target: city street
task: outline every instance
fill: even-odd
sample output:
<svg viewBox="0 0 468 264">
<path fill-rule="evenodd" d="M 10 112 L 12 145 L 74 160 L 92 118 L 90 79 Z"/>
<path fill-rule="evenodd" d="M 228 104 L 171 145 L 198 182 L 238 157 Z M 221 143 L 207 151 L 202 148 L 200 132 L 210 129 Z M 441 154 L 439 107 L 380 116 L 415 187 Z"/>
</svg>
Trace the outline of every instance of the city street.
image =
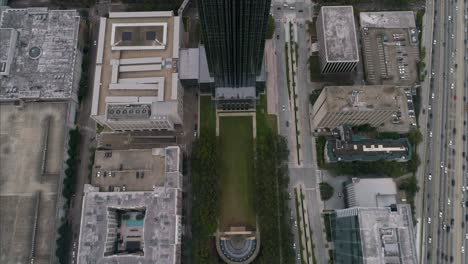
<svg viewBox="0 0 468 264">
<path fill-rule="evenodd" d="M 290 192 L 293 193 L 293 188 L 302 182 L 305 185 L 310 224 L 311 229 L 313 233 L 314 253 L 318 263 L 328 263 L 328 251 L 325 247 L 325 239 L 322 230 L 323 229 L 321 211 L 322 207 L 318 191 L 318 180 L 320 176 L 320 171 L 316 168 L 315 155 L 315 146 L 310 128 L 309 107 L 309 95 L 316 84 L 312 83 L 308 80 L 309 71 L 308 66 L 309 51 L 310 45 L 308 38 L 307 26 L 306 21 L 311 19 L 313 7 L 312 2 L 297 2 L 293 4 L 281 1 L 275 2 L 274 0 L 272 8 L 273 15 L 275 19 L 275 34 L 274 38 L 276 47 L 278 103 L 278 110 L 279 134 L 287 138 L 290 151 L 289 175 L 290 173 Z M 299 140 L 301 147 L 300 152 L 300 156 L 296 158 L 296 143 L 295 139 L 296 133 L 294 130 L 294 103 L 289 100 L 287 84 L 286 83 L 285 48 L 286 39 L 285 24 L 292 22 L 294 27 L 297 29 L 297 38 L 299 59 L 298 64 L 296 88 L 298 113 L 297 111 L 299 136 Z M 298 244 L 297 229 L 293 228 L 294 235 L 296 243 Z M 290 207 L 294 213 L 295 207 L 293 198 L 290 202 Z"/>
</svg>

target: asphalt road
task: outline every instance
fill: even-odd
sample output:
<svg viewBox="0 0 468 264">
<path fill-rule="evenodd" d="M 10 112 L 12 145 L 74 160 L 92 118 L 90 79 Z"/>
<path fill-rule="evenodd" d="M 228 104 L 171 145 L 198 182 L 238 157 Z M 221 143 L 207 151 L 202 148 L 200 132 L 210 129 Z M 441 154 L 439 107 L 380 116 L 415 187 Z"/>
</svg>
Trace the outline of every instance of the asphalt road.
<svg viewBox="0 0 468 264">
<path fill-rule="evenodd" d="M 317 189 L 320 173 L 316 167 L 312 134 L 310 129 L 309 106 L 309 95 L 314 85 L 308 79 L 308 58 L 310 44 L 309 44 L 306 21 L 311 19 L 313 4 L 309 1 L 298 1 L 294 4 L 289 1 L 286 2 L 289 6 L 284 6 L 285 1 L 273 1 L 272 12 L 275 19 L 275 23 L 276 29 L 274 38 L 276 50 L 277 72 L 277 88 L 279 128 L 279 133 L 287 138 L 290 151 L 289 173 L 290 177 L 290 192 L 293 193 L 293 188 L 301 183 L 305 184 L 310 224 L 313 234 L 314 252 L 318 263 L 328 263 L 328 251 L 325 247 L 325 243 L 322 230 L 321 215 L 321 207 L 319 196 Z M 301 147 L 299 163 L 295 155 L 296 151 L 294 124 L 294 104 L 289 99 L 286 82 L 285 41 L 285 23 L 289 23 L 290 20 L 297 29 L 297 33 L 299 53 L 296 87 L 299 125 L 298 130 L 300 131 L 299 140 Z M 295 243 L 298 244 L 297 228 L 295 227 L 293 231 L 295 239 Z M 290 200 L 290 209 L 294 212 L 295 208 L 294 200 Z M 298 250 L 295 254 L 299 255 Z M 295 222 L 295 215 L 293 212 L 294 219 Z"/>
<path fill-rule="evenodd" d="M 84 98 L 77 113 L 76 123 L 80 130 L 81 136 L 79 165 L 77 171 L 77 180 L 75 194 L 72 199 L 69 216 L 72 227 L 72 235 L 74 244 L 78 246 L 80 227 L 82 203 L 84 184 L 89 183 L 88 174 L 89 176 L 89 169 L 88 169 L 91 153 L 90 148 L 95 146 L 95 139 L 96 135 L 95 130 L 95 122 L 91 119 L 90 115 L 92 100 L 92 91 L 94 76 L 96 48 L 93 41 L 98 39 L 99 19 L 94 19 L 91 15 L 90 24 L 90 39 L 89 43 L 90 47 L 90 52 L 92 60 L 90 67 L 88 82 L 89 91 L 87 97 Z M 72 248 L 72 263 L 76 263 L 73 257 L 73 253 L 76 249 Z"/>
<path fill-rule="evenodd" d="M 466 35 L 465 30 L 467 21 L 465 17 L 466 7 L 462 1 L 435 1 L 431 61 L 428 72 L 430 79 L 428 93 L 423 93 L 423 106 L 429 118 L 422 118 L 420 126 L 426 126 L 425 141 L 425 152 L 422 169 L 422 180 L 425 201 L 421 221 L 423 228 L 421 263 L 468 263 L 464 251 L 466 240 L 465 219 L 466 209 L 464 205 L 467 180 L 463 175 L 466 171 L 466 160 L 462 153 L 468 149 L 462 135 L 466 135 L 466 116 L 464 112 L 466 93 L 466 62 L 464 58 L 466 54 Z"/>
</svg>

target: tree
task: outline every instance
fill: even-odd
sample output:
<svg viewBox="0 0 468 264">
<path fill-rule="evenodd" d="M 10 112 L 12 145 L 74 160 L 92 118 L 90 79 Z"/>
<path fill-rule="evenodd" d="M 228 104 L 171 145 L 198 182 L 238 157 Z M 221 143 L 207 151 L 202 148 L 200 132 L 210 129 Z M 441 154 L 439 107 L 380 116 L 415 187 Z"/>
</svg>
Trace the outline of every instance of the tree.
<svg viewBox="0 0 468 264">
<path fill-rule="evenodd" d="M 409 142 L 414 146 L 417 146 L 421 141 L 422 143 L 422 135 L 419 129 L 414 129 L 409 132 L 408 137 Z"/>
<path fill-rule="evenodd" d="M 316 101 L 320 95 L 322 91 L 322 89 L 317 89 L 319 90 L 313 90 L 311 94 L 309 96 L 309 102 L 312 104 L 310 105 L 314 105 Z"/>
<path fill-rule="evenodd" d="M 274 19 L 272 15 L 269 15 L 268 19 L 266 35 L 266 39 L 270 39 L 273 38 L 274 33 L 275 29 L 275 23 Z"/>
<path fill-rule="evenodd" d="M 412 159 L 407 162 L 408 169 L 410 172 L 414 173 L 416 172 L 418 167 L 421 163 L 419 156 L 416 151 L 413 151 L 413 155 Z"/>
<path fill-rule="evenodd" d="M 416 177 L 414 175 L 404 180 L 399 184 L 399 189 L 402 190 L 403 190 L 409 194 L 410 196 L 414 196 L 419 190 L 419 186 L 418 186 Z"/>
<path fill-rule="evenodd" d="M 328 200 L 333 196 L 334 192 L 334 191 L 333 187 L 326 182 L 322 182 L 319 184 L 320 190 L 320 194 L 322 201 Z"/>
</svg>

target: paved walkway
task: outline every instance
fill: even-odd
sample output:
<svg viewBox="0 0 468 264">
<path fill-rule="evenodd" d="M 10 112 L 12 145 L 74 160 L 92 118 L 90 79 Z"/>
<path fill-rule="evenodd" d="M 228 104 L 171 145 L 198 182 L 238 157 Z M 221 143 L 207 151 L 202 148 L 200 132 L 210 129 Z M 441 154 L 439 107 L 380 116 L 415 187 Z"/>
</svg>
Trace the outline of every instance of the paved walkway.
<svg viewBox="0 0 468 264">
<path fill-rule="evenodd" d="M 278 108 L 277 91 L 277 81 L 276 83 L 277 75 L 277 71 L 275 51 L 275 42 L 271 40 L 267 40 L 265 44 L 265 54 L 266 60 L 267 80 L 266 84 L 267 102 L 267 110 L 268 114 L 277 115 Z"/>
</svg>

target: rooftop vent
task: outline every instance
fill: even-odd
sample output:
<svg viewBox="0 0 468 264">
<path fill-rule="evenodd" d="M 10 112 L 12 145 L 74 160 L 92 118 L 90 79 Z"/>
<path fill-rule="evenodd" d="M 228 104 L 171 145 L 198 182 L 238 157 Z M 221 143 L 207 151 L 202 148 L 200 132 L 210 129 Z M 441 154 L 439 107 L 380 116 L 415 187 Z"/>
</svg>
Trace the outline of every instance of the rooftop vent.
<svg viewBox="0 0 468 264">
<path fill-rule="evenodd" d="M 39 47 L 36 46 L 32 47 L 29 51 L 29 57 L 32 59 L 38 59 L 42 54 L 42 49 Z"/>
</svg>

